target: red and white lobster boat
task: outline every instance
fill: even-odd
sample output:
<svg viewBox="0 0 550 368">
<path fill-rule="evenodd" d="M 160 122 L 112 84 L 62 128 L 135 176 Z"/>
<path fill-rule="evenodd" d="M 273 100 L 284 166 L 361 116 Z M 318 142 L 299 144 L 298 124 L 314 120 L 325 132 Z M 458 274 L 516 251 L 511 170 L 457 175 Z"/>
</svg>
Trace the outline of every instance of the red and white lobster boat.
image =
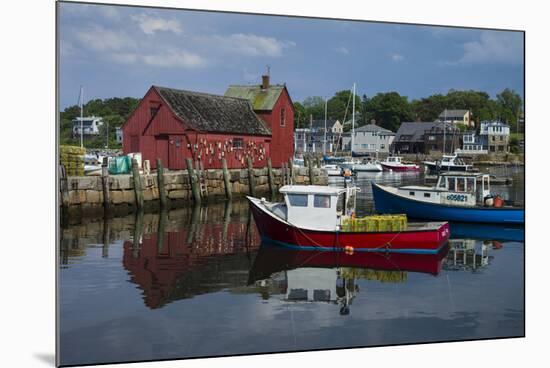
<svg viewBox="0 0 550 368">
<path fill-rule="evenodd" d="M 380 163 L 384 170 L 389 171 L 417 171 L 420 169 L 419 165 L 412 163 L 403 163 L 401 157 L 397 156 L 388 156 L 385 160 Z"/>
<path fill-rule="evenodd" d="M 284 203 L 274 203 L 247 196 L 260 235 L 264 240 L 273 242 L 279 245 L 295 249 L 312 250 L 344 251 L 348 253 L 365 251 L 409 253 L 417 254 L 436 253 L 446 244 L 450 234 L 448 222 L 434 222 L 408 223 L 405 230 L 397 231 L 342 231 L 342 223 L 352 215 L 354 210 L 357 187 L 342 188 L 323 186 L 285 185 L 280 190 L 284 197 Z"/>
</svg>

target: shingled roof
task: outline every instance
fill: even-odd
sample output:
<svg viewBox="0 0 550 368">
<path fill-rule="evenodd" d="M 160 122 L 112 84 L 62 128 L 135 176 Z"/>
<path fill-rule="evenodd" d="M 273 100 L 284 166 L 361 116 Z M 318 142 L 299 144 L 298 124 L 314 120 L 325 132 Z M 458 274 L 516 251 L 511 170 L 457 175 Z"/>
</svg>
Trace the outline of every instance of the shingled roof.
<svg viewBox="0 0 550 368">
<path fill-rule="evenodd" d="M 442 128 L 445 124 L 446 126 L 448 132 L 450 128 L 458 131 L 458 128 L 454 127 L 450 123 L 444 124 L 443 122 L 403 122 L 400 126 L 396 133 L 395 140 L 396 142 L 402 140 L 413 142 L 422 142 L 424 139 L 424 134 L 429 131 L 435 128 Z"/>
<path fill-rule="evenodd" d="M 387 129 L 386 129 L 374 124 L 368 124 L 357 128 L 355 128 L 355 132 L 378 132 L 382 134 L 390 135 L 395 133 Z"/>
<path fill-rule="evenodd" d="M 245 99 L 188 91 L 156 86 L 152 86 L 169 106 L 176 115 L 192 128 L 200 131 L 230 133 L 254 135 L 271 135 L 271 132 L 262 120 L 255 114 L 249 101 Z"/>
<path fill-rule="evenodd" d="M 230 85 L 224 95 L 228 97 L 232 97 L 248 99 L 252 103 L 254 110 L 271 111 L 285 87 L 284 85 L 275 85 L 270 85 L 264 90 L 261 85 Z"/>
</svg>

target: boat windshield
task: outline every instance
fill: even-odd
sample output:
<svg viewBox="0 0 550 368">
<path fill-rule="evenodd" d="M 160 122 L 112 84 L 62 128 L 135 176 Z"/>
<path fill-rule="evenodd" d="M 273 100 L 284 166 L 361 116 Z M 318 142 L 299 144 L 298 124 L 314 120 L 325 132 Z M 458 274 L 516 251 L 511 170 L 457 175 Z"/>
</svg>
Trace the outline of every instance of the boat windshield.
<svg viewBox="0 0 550 368">
<path fill-rule="evenodd" d="M 290 205 L 294 207 L 307 207 L 308 203 L 308 195 L 306 194 L 287 194 L 288 200 Z"/>
</svg>

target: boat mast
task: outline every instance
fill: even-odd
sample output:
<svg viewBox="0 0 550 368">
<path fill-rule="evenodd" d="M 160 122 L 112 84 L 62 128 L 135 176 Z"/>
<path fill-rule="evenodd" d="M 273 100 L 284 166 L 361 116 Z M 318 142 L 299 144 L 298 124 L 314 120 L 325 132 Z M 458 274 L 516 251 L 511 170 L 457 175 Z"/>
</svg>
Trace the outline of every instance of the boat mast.
<svg viewBox="0 0 550 368">
<path fill-rule="evenodd" d="M 326 157 L 326 151 L 327 133 L 327 97 L 325 97 L 325 110 L 324 129 L 324 138 L 323 153 Z"/>
<path fill-rule="evenodd" d="M 81 84 L 80 89 L 80 143 L 81 149 L 83 146 L 83 87 Z"/>
<path fill-rule="evenodd" d="M 445 155 L 446 137 L 446 119 L 447 109 L 445 109 L 444 112 L 444 117 L 443 128 L 444 132 L 443 137 L 443 155 Z"/>
<path fill-rule="evenodd" d="M 351 155 L 353 161 L 353 156 L 354 136 L 354 132 L 355 112 L 355 83 L 353 83 L 352 103 L 352 126 L 351 145 Z"/>
</svg>

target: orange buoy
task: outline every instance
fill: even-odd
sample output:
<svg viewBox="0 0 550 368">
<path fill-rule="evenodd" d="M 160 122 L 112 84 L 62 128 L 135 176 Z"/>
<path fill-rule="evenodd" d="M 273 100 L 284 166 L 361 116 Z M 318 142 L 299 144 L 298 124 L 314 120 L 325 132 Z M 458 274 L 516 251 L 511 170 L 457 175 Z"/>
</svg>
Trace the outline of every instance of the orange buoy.
<svg viewBox="0 0 550 368">
<path fill-rule="evenodd" d="M 501 195 L 497 195 L 494 199 L 493 202 L 493 206 L 499 208 L 503 206 L 503 199 L 499 196 Z"/>
<path fill-rule="evenodd" d="M 345 246 L 344 248 L 344 252 L 349 255 L 352 255 L 354 251 L 354 248 L 351 246 Z"/>
</svg>

